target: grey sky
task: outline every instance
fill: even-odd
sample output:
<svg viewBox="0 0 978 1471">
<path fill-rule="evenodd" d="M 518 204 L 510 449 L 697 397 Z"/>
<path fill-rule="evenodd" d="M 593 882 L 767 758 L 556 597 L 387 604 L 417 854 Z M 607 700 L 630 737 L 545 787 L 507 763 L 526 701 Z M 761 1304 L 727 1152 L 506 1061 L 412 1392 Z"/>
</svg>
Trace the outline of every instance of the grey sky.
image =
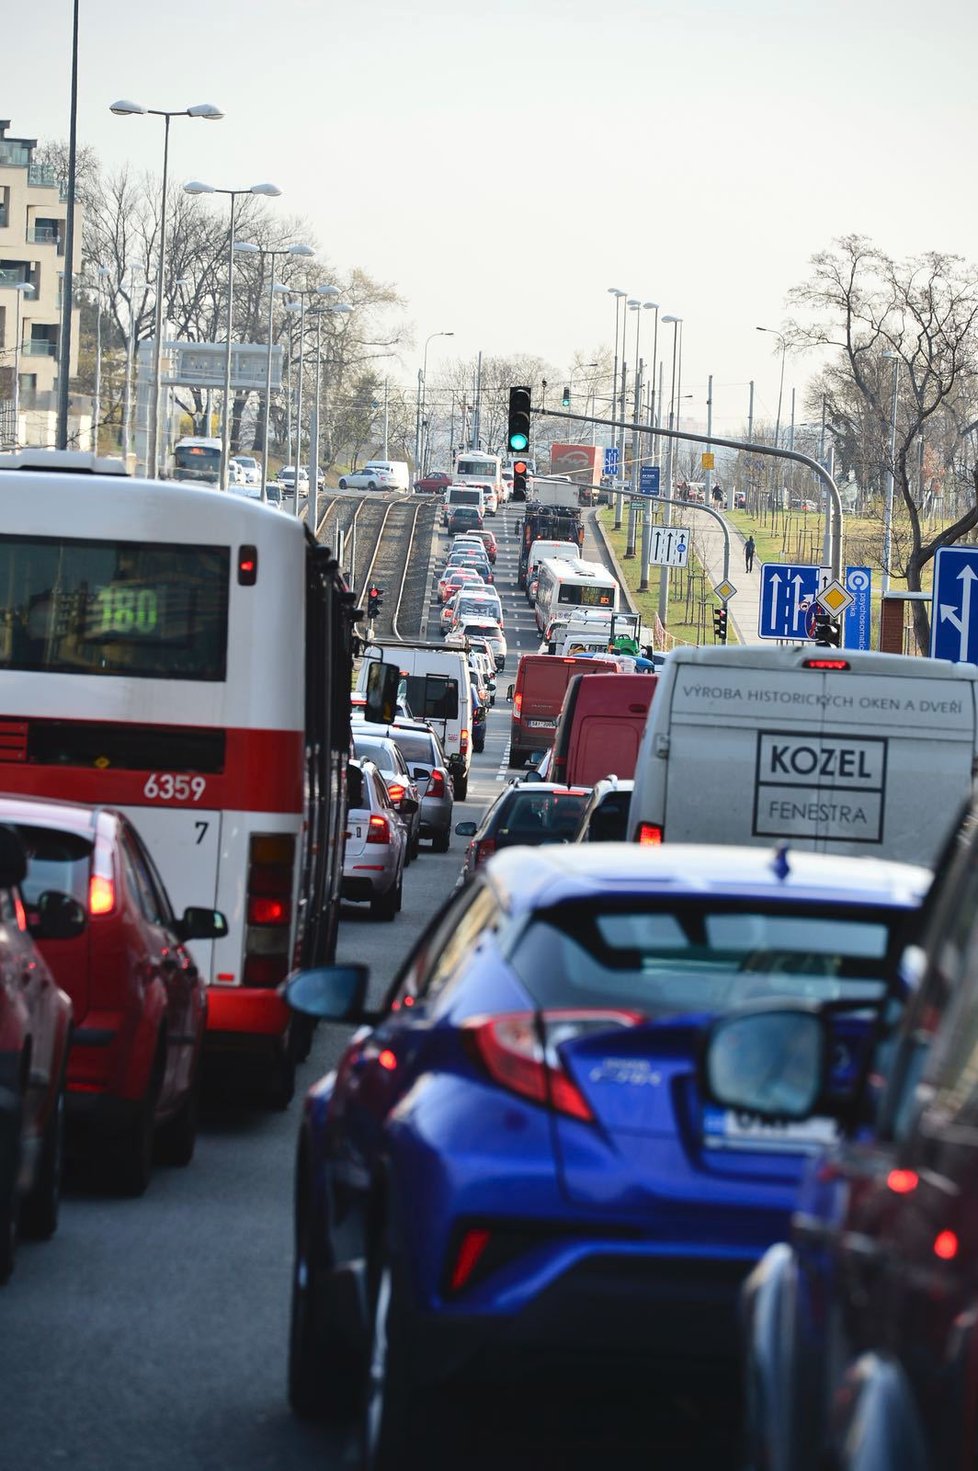
<svg viewBox="0 0 978 1471">
<path fill-rule="evenodd" d="M 82 0 L 80 139 L 93 145 L 105 164 L 160 169 L 163 129 L 157 119 L 114 119 L 107 105 L 121 95 L 161 108 L 214 100 L 227 114 L 220 124 L 177 121 L 171 133 L 171 175 L 234 188 L 269 178 L 285 191 L 274 208 L 308 217 L 326 257 L 339 268 L 357 265 L 400 288 L 418 340 L 391 375 L 412 382 L 425 335 L 451 328 L 455 340 L 430 344 L 429 377 L 441 354 L 535 352 L 559 365 L 614 338 L 613 284 L 684 317 L 684 414 L 702 418 L 707 373 L 715 376 L 715 424 L 732 432 L 746 417 L 748 379 L 757 379 L 757 413 L 773 418 L 777 393 L 777 343 L 753 328 L 783 322 L 785 293 L 805 275 L 809 256 L 841 232 L 863 231 L 896 256 L 934 248 L 974 258 L 978 226 L 971 156 L 975 132 L 974 67 L 978 25 L 976 0 L 762 0 L 637 3 L 633 0 L 457 0 L 398 6 L 315 0 L 237 1 Z M 34 0 L 7 32 L 1 112 L 17 136 L 66 137 L 70 0 Z M 789 360 L 785 383 L 801 389 L 811 365 Z M 651 351 L 650 312 L 643 327 L 643 356 Z M 660 355 L 672 332 L 660 330 Z"/>
</svg>

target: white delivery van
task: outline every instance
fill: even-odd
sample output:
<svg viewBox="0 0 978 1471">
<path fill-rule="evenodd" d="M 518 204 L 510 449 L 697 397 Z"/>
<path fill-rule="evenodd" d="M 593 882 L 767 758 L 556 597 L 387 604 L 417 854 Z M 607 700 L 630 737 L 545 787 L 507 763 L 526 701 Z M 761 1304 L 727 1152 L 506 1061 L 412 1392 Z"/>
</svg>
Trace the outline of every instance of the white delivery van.
<svg viewBox="0 0 978 1471">
<path fill-rule="evenodd" d="M 446 489 L 443 502 L 443 512 L 442 517 L 443 525 L 447 526 L 451 511 L 458 506 L 473 506 L 478 508 L 480 514 L 485 518 L 486 512 L 485 488 L 481 485 L 465 484 L 453 484 Z"/>
<path fill-rule="evenodd" d="M 664 660 L 637 762 L 628 826 L 632 841 L 773 845 L 781 840 L 802 849 L 932 864 L 973 782 L 978 746 L 978 666 L 887 654 L 805 646 L 688 648 L 675 650 Z"/>
<path fill-rule="evenodd" d="M 375 470 L 383 478 L 384 489 L 393 489 L 405 493 L 411 490 L 411 478 L 407 462 L 403 462 L 384 460 L 370 460 L 363 467 L 363 475 Z"/>
<path fill-rule="evenodd" d="M 472 710 L 467 655 L 465 650 L 427 643 L 371 642 L 365 646 L 357 681 L 357 691 L 366 691 L 370 662 L 397 663 L 403 679 L 402 689 L 413 717 L 428 721 L 438 733 L 446 753 L 456 799 L 465 800 L 472 757 Z"/>
</svg>

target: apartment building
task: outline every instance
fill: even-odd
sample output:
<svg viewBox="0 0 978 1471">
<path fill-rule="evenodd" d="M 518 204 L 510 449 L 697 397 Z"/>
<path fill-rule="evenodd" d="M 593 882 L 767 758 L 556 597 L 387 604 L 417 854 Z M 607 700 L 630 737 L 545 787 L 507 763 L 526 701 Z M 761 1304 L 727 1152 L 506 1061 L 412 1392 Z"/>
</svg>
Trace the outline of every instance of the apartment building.
<svg viewBox="0 0 978 1471">
<path fill-rule="evenodd" d="M 5 447 L 14 443 L 50 444 L 56 422 L 62 295 L 68 209 L 53 170 L 32 161 L 38 140 L 8 137 L 9 120 L 0 120 L 0 441 Z M 79 312 L 73 311 L 69 377 L 78 371 Z M 81 256 L 83 211 L 80 205 L 75 208 L 74 269 L 77 278 Z M 82 427 L 75 412 L 75 433 Z M 19 420 L 14 424 L 15 402 Z M 88 402 L 83 403 L 88 420 Z"/>
</svg>

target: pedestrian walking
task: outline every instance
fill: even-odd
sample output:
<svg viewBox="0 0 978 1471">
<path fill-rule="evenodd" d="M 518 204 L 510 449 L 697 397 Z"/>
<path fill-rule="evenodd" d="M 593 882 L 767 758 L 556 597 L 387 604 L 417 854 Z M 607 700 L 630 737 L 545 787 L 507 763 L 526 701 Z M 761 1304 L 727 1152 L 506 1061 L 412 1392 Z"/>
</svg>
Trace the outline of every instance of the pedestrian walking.
<svg viewBox="0 0 978 1471">
<path fill-rule="evenodd" d="M 755 542 L 753 536 L 749 535 L 744 545 L 745 561 L 745 569 L 748 573 L 752 571 L 755 549 Z"/>
</svg>

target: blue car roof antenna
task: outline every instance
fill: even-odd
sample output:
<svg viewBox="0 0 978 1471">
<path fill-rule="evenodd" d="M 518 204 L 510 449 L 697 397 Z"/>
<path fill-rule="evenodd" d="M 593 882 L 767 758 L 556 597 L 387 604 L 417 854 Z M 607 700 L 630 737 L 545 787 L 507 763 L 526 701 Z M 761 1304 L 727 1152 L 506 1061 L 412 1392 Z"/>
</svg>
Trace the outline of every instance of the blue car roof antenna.
<svg viewBox="0 0 978 1471">
<path fill-rule="evenodd" d="M 778 845 L 772 859 L 771 867 L 776 877 L 783 880 L 789 876 L 790 866 L 788 857 L 789 849 L 789 844 L 785 842 Z"/>
</svg>

